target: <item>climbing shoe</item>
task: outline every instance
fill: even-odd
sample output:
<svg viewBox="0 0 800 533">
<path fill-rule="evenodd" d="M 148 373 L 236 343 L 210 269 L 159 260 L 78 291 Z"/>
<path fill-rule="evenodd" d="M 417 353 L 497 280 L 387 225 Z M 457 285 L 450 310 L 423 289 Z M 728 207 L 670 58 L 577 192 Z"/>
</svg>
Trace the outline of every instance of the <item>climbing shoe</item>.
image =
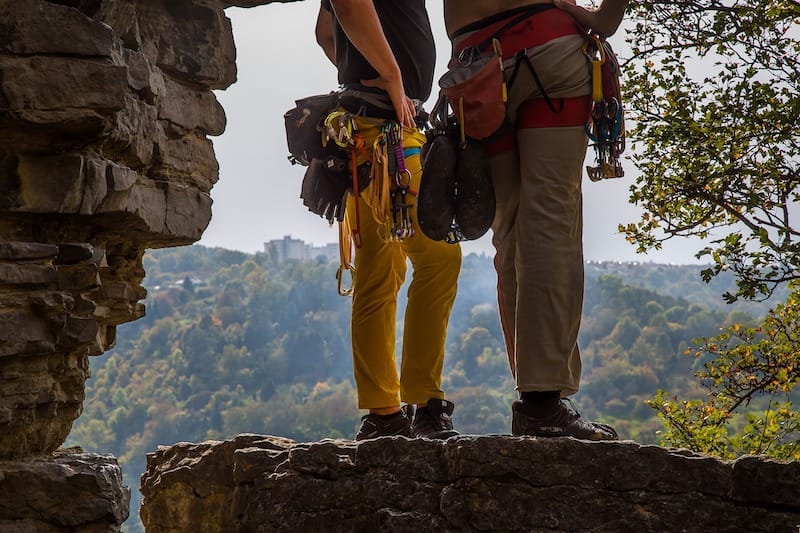
<svg viewBox="0 0 800 533">
<path fill-rule="evenodd" d="M 496 206 L 494 189 L 487 156 L 483 143 L 472 139 L 468 139 L 459 145 L 457 154 L 456 175 L 456 192 L 454 212 L 455 223 L 466 240 L 475 240 L 484 235 L 489 229 L 494 219 Z"/>
<path fill-rule="evenodd" d="M 417 408 L 411 426 L 411 432 L 413 437 L 422 437 L 432 439 L 446 439 L 459 434 L 453 427 L 451 416 L 454 409 L 454 404 L 446 400 L 432 398 L 423 406 Z"/>
<path fill-rule="evenodd" d="M 454 215 L 454 202 L 456 191 L 456 181 L 457 149 L 455 141 L 448 135 L 437 135 L 426 144 L 419 191 L 417 197 L 417 216 L 419 225 L 424 235 L 433 240 L 440 241 L 445 239 L 450 231 Z"/>
<path fill-rule="evenodd" d="M 573 408 L 568 408 L 563 401 L 559 402 L 555 412 L 547 416 L 540 418 L 530 415 L 529 405 L 516 400 L 512 405 L 512 435 L 521 437 L 525 435 L 550 438 L 555 437 L 573 437 L 578 439 L 598 441 L 603 440 L 618 440 L 618 436 L 615 430 L 610 426 L 585 420 L 581 418 L 580 414 Z"/>
<path fill-rule="evenodd" d="M 358 441 L 376 438 L 386 436 L 400 436 L 411 437 L 411 423 L 402 410 L 390 415 L 367 414 L 361 418 L 361 425 L 354 440 Z"/>
</svg>

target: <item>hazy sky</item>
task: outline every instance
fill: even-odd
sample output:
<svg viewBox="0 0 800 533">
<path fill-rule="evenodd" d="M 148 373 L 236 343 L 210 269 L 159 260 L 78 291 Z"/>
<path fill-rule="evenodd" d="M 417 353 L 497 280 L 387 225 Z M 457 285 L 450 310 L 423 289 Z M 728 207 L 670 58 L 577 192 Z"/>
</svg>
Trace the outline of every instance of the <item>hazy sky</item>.
<svg viewBox="0 0 800 533">
<path fill-rule="evenodd" d="M 337 240 L 337 231 L 320 218 L 308 212 L 299 198 L 300 185 L 305 168 L 288 162 L 282 114 L 292 106 L 295 99 L 337 89 L 336 72 L 316 44 L 313 31 L 319 5 L 316 0 L 285 4 L 277 3 L 256 8 L 230 8 L 226 12 L 232 21 L 237 49 L 238 82 L 217 95 L 227 114 L 227 131 L 213 140 L 220 165 L 220 180 L 212 190 L 213 218 L 200 244 L 252 252 L 263 250 L 263 242 L 288 235 L 319 245 Z M 628 203 L 628 190 L 636 170 L 628 163 L 625 178 L 594 183 L 584 178 L 584 237 L 585 257 L 589 260 L 632 260 L 666 263 L 695 263 L 693 255 L 700 246 L 698 242 L 685 240 L 668 243 L 662 252 L 639 256 L 617 231 L 617 224 L 638 220 L 640 211 Z M 438 57 L 436 79 L 444 72 L 449 48 L 442 21 L 442 1 L 427 1 L 436 40 Z M 464 251 L 493 253 L 489 233 L 479 240 L 462 244 Z M 619 34 L 612 40 L 617 49 L 624 49 L 623 35 Z M 594 160 L 591 148 L 586 159 Z"/>
</svg>

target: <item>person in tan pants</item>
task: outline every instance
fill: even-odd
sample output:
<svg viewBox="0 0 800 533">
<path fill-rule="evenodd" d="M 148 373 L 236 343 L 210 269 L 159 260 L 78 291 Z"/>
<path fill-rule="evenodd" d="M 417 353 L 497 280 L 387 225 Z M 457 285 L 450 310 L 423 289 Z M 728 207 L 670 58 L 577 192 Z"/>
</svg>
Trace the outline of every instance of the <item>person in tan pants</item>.
<svg viewBox="0 0 800 533">
<path fill-rule="evenodd" d="M 581 185 L 583 163 L 588 141 L 584 129 L 591 110 L 591 72 L 583 50 L 585 27 L 606 35 L 613 33 L 621 22 L 627 0 L 605 0 L 597 11 L 589 11 L 563 0 L 535 2 L 527 1 L 445 0 L 445 22 L 455 58 L 463 49 L 498 38 L 505 61 L 517 58 L 513 68 L 506 68 L 505 75 L 508 86 L 507 117 L 511 126 L 486 142 L 496 199 L 496 215 L 492 225 L 498 286 L 498 305 L 510 365 L 521 399 L 512 403 L 512 434 L 546 437 L 570 436 L 593 440 L 617 439 L 617 433 L 607 425 L 586 421 L 561 401 L 579 390 L 582 363 L 577 343 L 583 300 L 582 196 Z"/>
</svg>

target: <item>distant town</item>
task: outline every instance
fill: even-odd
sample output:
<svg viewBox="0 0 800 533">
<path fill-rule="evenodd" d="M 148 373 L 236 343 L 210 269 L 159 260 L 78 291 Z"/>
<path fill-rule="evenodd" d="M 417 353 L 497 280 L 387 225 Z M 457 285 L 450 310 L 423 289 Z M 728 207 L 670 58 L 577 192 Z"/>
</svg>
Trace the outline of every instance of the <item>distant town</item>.
<svg viewBox="0 0 800 533">
<path fill-rule="evenodd" d="M 264 243 L 264 252 L 269 255 L 280 261 L 292 259 L 301 260 L 308 260 L 315 259 L 322 256 L 330 260 L 338 260 L 339 256 L 339 248 L 337 243 L 330 243 L 320 246 L 315 246 L 302 240 L 293 238 L 287 235 L 281 239 L 271 240 Z"/>
<path fill-rule="evenodd" d="M 268 241 L 263 244 L 265 253 L 279 261 L 292 260 L 314 260 L 322 256 L 329 260 L 339 261 L 339 252 L 338 243 L 329 243 L 319 246 L 315 246 L 302 240 L 287 235 L 282 238 Z M 655 263 L 651 261 L 591 260 L 585 260 L 586 264 L 601 268 L 616 268 L 622 266 L 633 268 L 641 266 L 686 266 L 680 263 Z"/>
</svg>

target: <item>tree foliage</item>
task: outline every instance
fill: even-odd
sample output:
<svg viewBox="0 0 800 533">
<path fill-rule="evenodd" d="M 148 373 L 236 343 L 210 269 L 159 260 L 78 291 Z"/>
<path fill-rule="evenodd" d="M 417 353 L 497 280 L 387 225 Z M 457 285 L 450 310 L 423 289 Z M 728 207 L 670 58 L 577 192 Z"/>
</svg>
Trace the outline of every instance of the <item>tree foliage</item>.
<svg viewBox="0 0 800 533">
<path fill-rule="evenodd" d="M 635 126 L 631 135 L 637 147 L 635 159 L 640 173 L 631 189 L 631 201 L 643 206 L 645 213 L 640 221 L 620 227 L 641 251 L 659 247 L 662 241 L 678 236 L 695 236 L 711 240 L 697 255 L 714 263 L 702 273 L 706 280 L 727 269 L 736 273 L 737 290 L 724 296 L 728 299 L 766 297 L 778 284 L 800 277 L 800 244 L 796 221 L 800 164 L 800 39 L 797 20 L 800 15 L 800 3 L 795 0 L 651 0 L 632 3 L 633 24 L 627 35 L 634 54 L 627 62 L 625 92 Z"/>
<path fill-rule="evenodd" d="M 631 189 L 631 200 L 645 208 L 640 221 L 619 227 L 641 252 L 659 247 L 664 240 L 682 236 L 697 236 L 709 242 L 696 256 L 713 261 L 701 274 L 705 282 L 725 272 L 733 272 L 737 289 L 723 293 L 725 301 L 767 299 L 783 284 L 800 279 L 800 232 L 797 228 L 800 169 L 800 5 L 797 0 L 656 0 L 632 3 L 633 24 L 627 36 L 634 55 L 627 62 L 625 87 L 635 125 L 631 135 L 638 148 L 635 158 L 640 173 Z M 707 390 L 706 399 L 680 400 L 661 391 L 649 403 L 666 423 L 664 442 L 729 457 L 751 452 L 798 460 L 798 415 L 790 396 L 798 380 L 797 361 L 800 356 L 800 339 L 797 334 L 800 293 L 797 285 L 784 304 L 775 308 L 758 328 L 733 323 L 717 337 L 699 337 L 694 355 L 705 363 L 696 375 Z"/>
<path fill-rule="evenodd" d="M 678 400 L 677 396 L 670 399 L 662 391 L 648 404 L 657 410 L 667 428 L 663 438 L 669 444 L 730 458 L 746 454 L 763 454 L 783 459 L 800 460 L 800 415 L 794 406 L 791 393 L 800 380 L 800 360 L 796 348 L 800 340 L 800 294 L 793 292 L 786 303 L 771 311 L 760 327 L 744 327 L 737 323 L 727 328 L 718 336 L 695 340 L 699 347 L 692 355 L 707 360 L 697 375 L 708 390 L 707 400 Z M 744 411 L 752 404 L 761 408 Z"/>
<path fill-rule="evenodd" d="M 359 421 L 352 370 L 349 330 L 350 300 L 337 295 L 335 278 L 336 264 L 323 261 L 277 261 L 264 254 L 248 254 L 194 246 L 146 253 L 147 316 L 119 328 L 117 346 L 104 356 L 92 358 L 83 414 L 75 423 L 67 444 L 119 456 L 126 481 L 134 486 L 144 470 L 146 454 L 161 444 L 227 438 L 242 432 L 280 435 L 300 441 L 353 436 Z M 694 336 L 714 334 L 733 317 L 721 303 L 716 307 L 701 303 L 703 296 L 691 279 L 698 277 L 699 266 L 637 265 L 587 264 L 586 298 L 580 342 L 584 358 L 582 388 L 576 399 L 583 415 L 614 425 L 624 437 L 655 444 L 661 424 L 655 411 L 644 404 L 661 387 L 685 393 L 695 392 L 691 381 L 692 361 L 682 355 Z M 450 319 L 443 380 L 448 397 L 458 405 L 453 418 L 458 430 L 468 434 L 509 433 L 511 401 L 516 398 L 496 308 L 496 282 L 490 258 L 472 254 L 464 257 L 457 299 Z M 135 522 L 138 498 L 132 498 L 132 516 Z M 406 289 L 401 289 L 399 307 L 404 309 Z M 134 522 L 125 530 L 138 531 Z M 660 287 L 669 297 L 652 290 Z"/>
</svg>

